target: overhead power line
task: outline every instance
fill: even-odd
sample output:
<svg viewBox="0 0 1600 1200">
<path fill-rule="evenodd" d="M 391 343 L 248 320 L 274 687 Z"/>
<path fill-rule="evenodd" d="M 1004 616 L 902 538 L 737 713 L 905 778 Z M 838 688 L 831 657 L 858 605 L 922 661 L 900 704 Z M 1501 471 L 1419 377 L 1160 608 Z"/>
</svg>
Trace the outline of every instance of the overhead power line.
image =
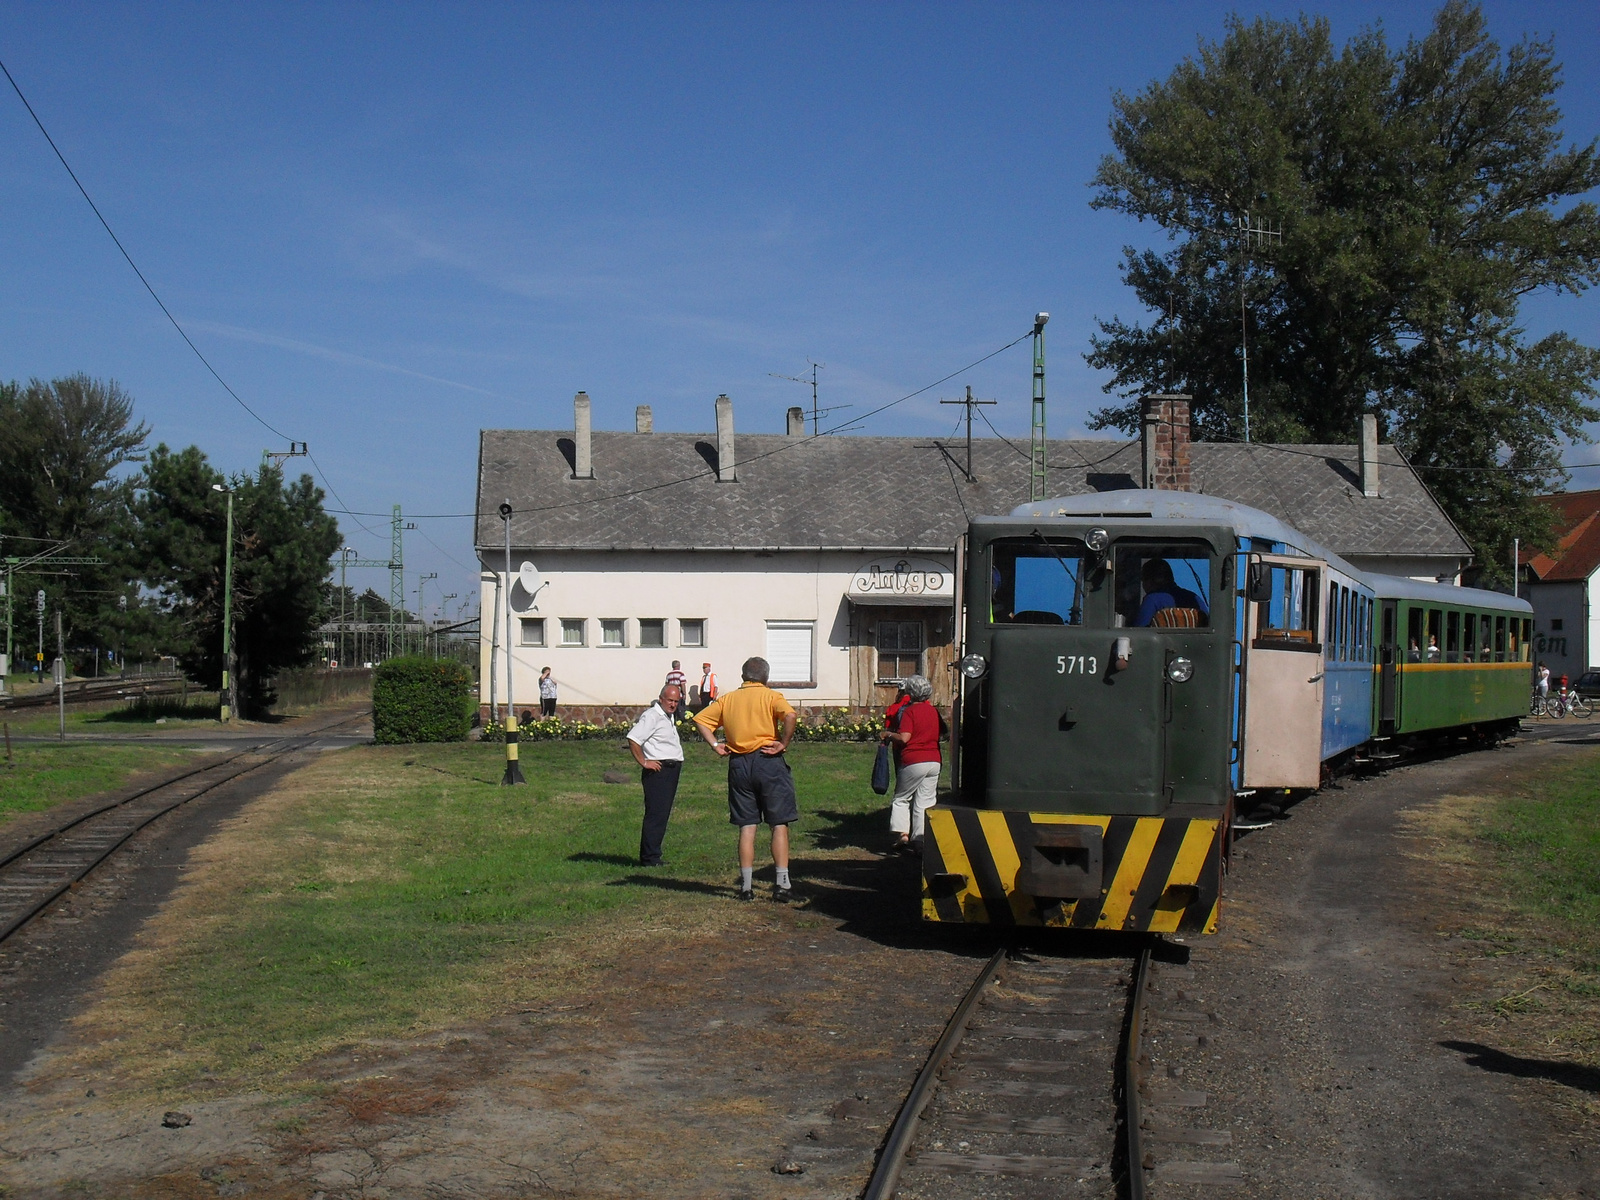
<svg viewBox="0 0 1600 1200">
<path fill-rule="evenodd" d="M 285 441 L 293 440 L 254 411 L 221 376 L 195 344 L 162 300 L 120 240 L 80 180 L 5 64 L 0 60 L 0 68 L 53 151 L 102 226 L 152 298 L 200 362 L 240 407 L 264 427 Z"/>
</svg>

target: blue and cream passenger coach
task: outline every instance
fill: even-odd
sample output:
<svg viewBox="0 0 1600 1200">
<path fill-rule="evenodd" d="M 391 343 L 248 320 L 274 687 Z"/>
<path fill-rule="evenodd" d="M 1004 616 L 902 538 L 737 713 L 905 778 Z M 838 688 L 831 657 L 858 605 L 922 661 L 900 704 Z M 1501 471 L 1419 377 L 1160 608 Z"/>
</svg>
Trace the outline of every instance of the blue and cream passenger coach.
<svg viewBox="0 0 1600 1200">
<path fill-rule="evenodd" d="M 1451 729 L 1503 733 L 1526 711 L 1526 603 L 1499 594 L 1415 582 L 1363 571 L 1267 513 L 1214 497 L 1167 490 L 1125 490 L 1032 503 L 1004 516 L 972 520 L 963 550 L 958 618 L 963 631 L 951 798 L 930 811 L 924 854 L 924 916 L 931 920 L 1171 932 L 1214 932 L 1235 804 L 1265 789 L 1316 789 L 1326 767 L 1379 736 Z M 1408 663 L 1400 635 L 1422 595 L 1437 597 L 1440 638 L 1433 662 Z M 1403 706 L 1411 694 L 1426 709 L 1409 720 Z M 1474 630 L 1470 665 L 1463 660 L 1467 621 Z"/>
</svg>

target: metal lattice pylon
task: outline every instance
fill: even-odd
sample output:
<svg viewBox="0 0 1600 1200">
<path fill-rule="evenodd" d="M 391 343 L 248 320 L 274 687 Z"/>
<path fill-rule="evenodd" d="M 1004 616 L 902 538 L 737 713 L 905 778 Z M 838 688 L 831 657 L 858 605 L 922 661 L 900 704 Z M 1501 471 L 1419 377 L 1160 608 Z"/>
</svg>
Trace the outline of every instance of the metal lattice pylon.
<svg viewBox="0 0 1600 1200">
<path fill-rule="evenodd" d="M 388 651 L 389 657 L 395 657 L 399 652 L 404 610 L 403 525 L 401 504 L 394 504 L 392 512 L 391 555 L 388 565 L 390 572 Z"/>
<path fill-rule="evenodd" d="M 1047 497 L 1044 325 L 1049 314 L 1040 313 L 1036 318 L 1033 336 L 1033 386 L 1032 407 L 1030 501 L 1041 501 Z"/>
</svg>

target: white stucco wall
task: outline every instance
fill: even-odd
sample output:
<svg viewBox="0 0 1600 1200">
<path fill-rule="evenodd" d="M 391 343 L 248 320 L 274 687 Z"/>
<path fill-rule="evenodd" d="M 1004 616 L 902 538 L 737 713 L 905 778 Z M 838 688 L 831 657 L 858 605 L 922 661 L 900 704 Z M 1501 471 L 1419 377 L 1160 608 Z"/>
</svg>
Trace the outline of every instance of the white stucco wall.
<svg viewBox="0 0 1600 1200">
<path fill-rule="evenodd" d="M 1424 582 L 1436 582 L 1441 574 L 1449 576 L 1443 582 L 1460 585 L 1461 560 L 1453 557 L 1447 558 L 1420 556 L 1413 557 L 1351 554 L 1343 556 L 1353 565 L 1363 570 Z"/>
<path fill-rule="evenodd" d="M 886 556 L 854 552 L 795 551 L 766 554 L 722 552 L 567 552 L 513 553 L 513 564 L 534 560 L 547 584 L 530 608 L 520 586 L 512 587 L 513 628 L 523 616 L 545 618 L 546 644 L 543 648 L 513 646 L 514 701 L 520 709 L 537 709 L 537 675 L 547 664 L 558 683 L 558 705 L 645 705 L 658 693 L 673 658 L 679 659 L 692 684 L 698 683 L 702 662 L 711 661 L 722 689 L 737 687 L 743 660 L 767 653 L 767 621 L 813 622 L 814 688 L 783 688 L 792 702 L 808 705 L 844 705 L 850 703 L 849 602 L 845 597 L 852 577 L 867 560 Z M 499 556 L 484 557 L 481 581 L 482 612 L 500 617 L 496 572 L 503 567 Z M 667 647 L 639 647 L 639 618 L 666 619 Z M 561 645 L 561 618 L 584 618 L 588 645 L 578 648 Z M 626 621 L 626 645 L 619 648 L 600 646 L 601 618 Z M 681 620 L 704 620 L 705 646 L 681 646 Z M 489 639 L 482 647 L 480 701 L 488 704 L 490 684 Z M 504 649 L 499 653 L 498 699 L 504 700 Z"/>
<path fill-rule="evenodd" d="M 1527 598 L 1534 607 L 1534 658 L 1547 664 L 1555 677 L 1564 673 L 1574 678 L 1588 667 L 1589 647 L 1596 645 L 1589 633 L 1585 600 L 1586 584 L 1582 582 L 1536 583 L 1527 588 Z M 1553 627 L 1557 620 L 1562 626 L 1558 629 Z"/>
</svg>

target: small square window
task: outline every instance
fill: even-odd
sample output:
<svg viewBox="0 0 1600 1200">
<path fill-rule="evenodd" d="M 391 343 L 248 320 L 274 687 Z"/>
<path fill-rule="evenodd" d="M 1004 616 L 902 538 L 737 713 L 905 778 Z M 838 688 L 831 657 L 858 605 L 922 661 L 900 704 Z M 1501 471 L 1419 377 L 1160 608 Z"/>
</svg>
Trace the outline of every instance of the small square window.
<svg viewBox="0 0 1600 1200">
<path fill-rule="evenodd" d="M 665 619 L 640 619 L 639 621 L 639 636 L 638 645 L 642 648 L 664 648 L 666 644 Z"/>
<path fill-rule="evenodd" d="M 701 619 L 680 619 L 679 623 L 680 635 L 680 645 L 687 647 L 702 647 L 706 645 L 705 634 L 705 621 Z"/>
<path fill-rule="evenodd" d="M 1564 625 L 1564 619 L 1560 618 L 1552 618 L 1550 621 L 1550 630 L 1553 632 L 1559 632 L 1563 631 Z"/>
<path fill-rule="evenodd" d="M 545 623 L 543 618 L 520 618 L 521 636 L 521 645 L 531 647 L 542 647 L 546 645 L 545 634 Z"/>
<path fill-rule="evenodd" d="M 602 637 L 601 646 L 606 647 L 620 647 L 626 644 L 625 632 L 627 623 L 622 619 L 602 619 L 600 623 Z"/>
<path fill-rule="evenodd" d="M 584 646 L 586 642 L 586 621 L 581 618 L 562 618 L 561 622 L 562 646 Z"/>
</svg>

